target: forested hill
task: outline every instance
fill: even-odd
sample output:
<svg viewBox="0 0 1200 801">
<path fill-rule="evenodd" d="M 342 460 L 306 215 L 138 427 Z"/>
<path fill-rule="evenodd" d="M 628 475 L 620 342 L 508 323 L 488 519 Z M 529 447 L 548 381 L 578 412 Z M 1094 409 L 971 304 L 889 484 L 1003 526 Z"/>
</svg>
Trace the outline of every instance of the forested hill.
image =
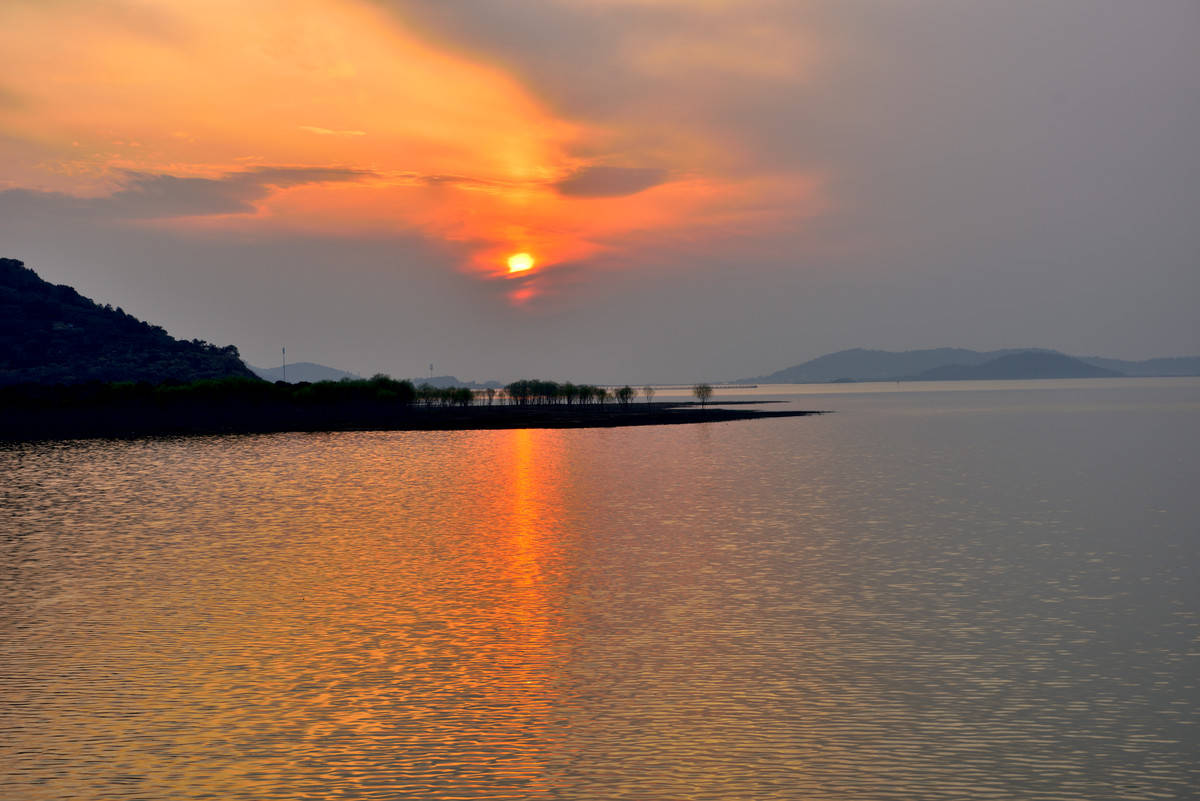
<svg viewBox="0 0 1200 801">
<path fill-rule="evenodd" d="M 254 374 L 243 364 L 235 346 L 220 347 L 199 340 L 183 341 L 173 338 L 160 327 L 139 320 L 117 308 L 100 305 L 84 297 L 69 286 L 49 284 L 18 260 L 0 258 L 0 385 L 21 383 L 72 384 L 94 381 L 188 382 L 200 379 L 239 376 L 254 378 Z"/>
</svg>

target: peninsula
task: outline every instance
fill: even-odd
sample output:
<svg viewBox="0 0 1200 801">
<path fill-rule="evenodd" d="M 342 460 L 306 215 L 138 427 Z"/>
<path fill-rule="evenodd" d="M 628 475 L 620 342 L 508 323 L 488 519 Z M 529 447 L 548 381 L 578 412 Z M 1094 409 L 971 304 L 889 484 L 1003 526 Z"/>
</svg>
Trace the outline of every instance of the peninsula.
<svg viewBox="0 0 1200 801">
<path fill-rule="evenodd" d="M 654 402 L 632 400 L 632 394 L 538 381 L 514 382 L 504 391 L 487 394 L 465 389 L 438 389 L 378 376 L 368 380 L 291 384 L 240 378 L 200 381 L 189 384 L 110 383 L 69 386 L 19 385 L 0 388 L 0 440 L 27 440 L 332 431 L 393 430 L 429 431 L 534 428 L 581 428 L 706 423 L 813 415 L 818 411 L 749 409 L 757 403 L 743 401 L 719 406 L 684 401 Z M 531 385 L 539 388 L 537 394 L 522 389 Z"/>
</svg>

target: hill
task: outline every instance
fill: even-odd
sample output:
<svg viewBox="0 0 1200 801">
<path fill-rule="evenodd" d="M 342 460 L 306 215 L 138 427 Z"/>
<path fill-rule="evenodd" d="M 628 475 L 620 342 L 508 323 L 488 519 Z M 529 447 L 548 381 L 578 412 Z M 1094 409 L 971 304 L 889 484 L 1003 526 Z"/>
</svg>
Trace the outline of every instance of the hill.
<svg viewBox="0 0 1200 801">
<path fill-rule="evenodd" d="M 1123 373 L 1088 364 L 1078 359 L 1058 353 L 1039 351 L 1029 351 L 1010 354 L 979 364 L 971 365 L 945 365 L 927 370 L 904 380 L 932 381 L 939 380 L 1004 380 L 1027 379 L 1121 377 Z"/>
<path fill-rule="evenodd" d="M 942 348 L 896 352 L 855 348 L 830 354 L 760 377 L 741 379 L 740 383 L 825 383 L 837 381 L 885 381 L 918 374 L 926 370 L 950 364 L 978 364 L 1016 351 L 1007 350 L 986 352 L 957 348 Z"/>
<path fill-rule="evenodd" d="M 254 378 L 254 374 L 241 362 L 236 346 L 221 347 L 199 340 L 185 341 L 172 338 L 164 329 L 136 319 L 119 308 L 97 304 L 68 286 L 49 284 L 18 260 L 0 258 L 0 386 L 22 383 L 75 384 L 87 382 L 143 381 L 153 383 L 234 377 Z"/>
<path fill-rule="evenodd" d="M 1200 375 L 1200 357 L 1164 358 L 1130 361 L 1092 357 L 1070 357 L 1053 350 L 1041 349 L 1008 349 L 984 352 L 958 348 L 942 348 L 897 352 L 856 348 L 830 354 L 763 376 L 741 379 L 738 383 L 829 383 L 833 382 L 909 380 L 920 376 L 927 371 L 945 367 L 961 368 L 980 365 L 1008 356 L 1034 353 L 1073 359 L 1108 372 L 1095 375 L 1120 375 L 1146 377 Z M 1072 366 L 1067 372 L 1080 375 L 1078 366 Z M 1065 364 L 1059 363 L 1066 371 Z"/>
<path fill-rule="evenodd" d="M 1200 376 L 1200 357 L 1177 357 L 1155 358 L 1138 361 L 1123 360 L 1098 357 L 1078 357 L 1081 361 L 1094 366 L 1116 371 L 1132 377 Z"/>
<path fill-rule="evenodd" d="M 360 379 L 361 376 L 334 368 L 310 362 L 300 362 L 293 364 L 288 364 L 285 369 L 281 367 L 265 368 L 249 366 L 249 369 L 259 377 L 272 382 L 286 379 L 290 383 L 330 381 L 339 381 L 343 379 Z"/>
</svg>

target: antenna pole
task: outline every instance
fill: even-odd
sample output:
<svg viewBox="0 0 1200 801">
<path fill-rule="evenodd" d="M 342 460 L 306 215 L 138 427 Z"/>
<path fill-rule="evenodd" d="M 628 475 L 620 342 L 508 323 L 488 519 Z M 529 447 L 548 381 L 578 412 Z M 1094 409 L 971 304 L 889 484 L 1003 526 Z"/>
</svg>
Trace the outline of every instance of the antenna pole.
<svg viewBox="0 0 1200 801">
<path fill-rule="evenodd" d="M 281 347 L 282 359 L 282 379 L 285 383 L 287 382 L 286 373 L 286 347 Z"/>
</svg>

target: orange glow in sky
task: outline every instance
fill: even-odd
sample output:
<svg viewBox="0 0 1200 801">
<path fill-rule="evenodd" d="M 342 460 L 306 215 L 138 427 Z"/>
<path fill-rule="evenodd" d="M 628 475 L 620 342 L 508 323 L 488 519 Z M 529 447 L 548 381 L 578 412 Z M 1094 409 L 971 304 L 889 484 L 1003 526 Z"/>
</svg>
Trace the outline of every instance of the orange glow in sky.
<svg viewBox="0 0 1200 801">
<path fill-rule="evenodd" d="M 813 183 L 790 180 L 782 198 L 774 187 L 698 173 L 693 166 L 722 148 L 694 133 L 679 134 L 678 147 L 640 154 L 613 145 L 625 133 L 567 119 L 500 67 L 421 39 L 385 8 L 363 0 L 148 0 L 136 3 L 12 3 L 0 5 L 0 47 L 10 79 L 0 78 L 0 186 L 104 198 L 147 176 L 210 180 L 216 193 L 258 169 L 353 171 L 349 177 L 269 182 L 244 192 L 231 210 L 187 210 L 155 218 L 154 225 L 305 231 L 352 235 L 368 232 L 416 234 L 445 243 L 462 268 L 489 279 L 527 272 L 531 280 L 558 265 L 624 249 L 630 235 L 689 231 L 703 237 L 724 224 L 744 234 L 769 198 L 795 208 L 811 205 Z M 613 190 L 613 175 L 628 182 Z"/>
</svg>

